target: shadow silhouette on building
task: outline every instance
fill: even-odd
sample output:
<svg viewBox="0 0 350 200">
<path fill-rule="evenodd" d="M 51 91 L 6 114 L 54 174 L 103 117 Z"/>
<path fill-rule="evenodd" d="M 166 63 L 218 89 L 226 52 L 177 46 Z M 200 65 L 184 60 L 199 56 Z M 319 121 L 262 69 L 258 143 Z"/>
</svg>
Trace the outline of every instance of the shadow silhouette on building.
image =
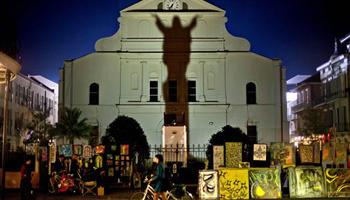
<svg viewBox="0 0 350 200">
<path fill-rule="evenodd" d="M 166 81 L 162 84 L 163 92 L 163 98 L 165 103 L 164 124 L 166 126 L 181 126 L 185 125 L 187 129 L 187 135 L 189 131 L 189 113 L 188 102 L 196 101 L 195 88 L 196 87 L 195 82 L 187 80 L 186 75 L 187 68 L 190 61 L 191 45 L 191 31 L 196 27 L 197 21 L 197 16 L 193 18 L 187 26 L 182 25 L 179 16 L 174 16 L 172 20 L 172 25 L 168 27 L 162 23 L 161 19 L 157 15 L 153 15 L 156 19 L 156 24 L 158 28 L 162 33 L 164 37 L 163 48 L 163 61 L 167 68 L 168 75 Z"/>
</svg>

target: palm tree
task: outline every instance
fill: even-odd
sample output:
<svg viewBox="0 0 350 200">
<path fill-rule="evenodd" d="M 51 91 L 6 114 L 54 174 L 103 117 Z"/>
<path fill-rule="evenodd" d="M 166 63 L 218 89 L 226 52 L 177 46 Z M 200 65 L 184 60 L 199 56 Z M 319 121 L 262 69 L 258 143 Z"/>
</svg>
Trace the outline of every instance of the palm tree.
<svg viewBox="0 0 350 200">
<path fill-rule="evenodd" d="M 77 139 L 84 138 L 89 138 L 90 136 L 91 127 L 87 124 L 87 118 L 80 119 L 81 117 L 82 111 L 77 108 L 64 108 L 63 113 L 59 121 L 56 125 L 56 127 L 54 131 L 53 130 L 53 135 L 58 136 L 56 137 L 62 138 L 66 137 L 69 141 L 70 144 L 73 144 L 76 137 Z"/>
</svg>

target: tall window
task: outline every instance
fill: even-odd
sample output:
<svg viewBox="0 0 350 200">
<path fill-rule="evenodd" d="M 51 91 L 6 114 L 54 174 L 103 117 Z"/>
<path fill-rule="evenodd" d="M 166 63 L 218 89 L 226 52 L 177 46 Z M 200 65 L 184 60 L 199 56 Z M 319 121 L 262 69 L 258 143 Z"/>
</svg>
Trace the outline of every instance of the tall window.
<svg viewBox="0 0 350 200">
<path fill-rule="evenodd" d="M 177 81 L 175 80 L 169 80 L 168 85 L 168 89 L 169 101 L 172 102 L 176 102 L 177 100 Z"/>
<path fill-rule="evenodd" d="M 153 102 L 158 102 L 158 81 L 150 81 L 150 89 L 149 94 L 150 100 L 148 101 Z"/>
<path fill-rule="evenodd" d="M 246 103 L 249 104 L 256 104 L 256 87 L 254 83 L 251 82 L 247 84 L 246 87 Z"/>
<path fill-rule="evenodd" d="M 99 85 L 96 83 L 92 83 L 89 88 L 89 104 L 92 105 L 98 105 L 99 103 Z"/>
<path fill-rule="evenodd" d="M 196 102 L 196 81 L 190 80 L 188 82 L 188 101 L 191 102 Z"/>
</svg>

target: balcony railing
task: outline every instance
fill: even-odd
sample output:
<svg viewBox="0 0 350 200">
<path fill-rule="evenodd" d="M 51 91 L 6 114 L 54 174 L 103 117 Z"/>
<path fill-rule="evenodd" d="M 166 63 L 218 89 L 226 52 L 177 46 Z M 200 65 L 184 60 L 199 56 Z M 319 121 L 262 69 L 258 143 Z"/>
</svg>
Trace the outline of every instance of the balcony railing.
<svg viewBox="0 0 350 200">
<path fill-rule="evenodd" d="M 325 95 L 321 97 L 315 99 L 315 105 L 320 105 L 318 104 L 326 103 L 330 101 L 334 100 L 338 98 L 343 98 L 347 96 L 347 92 L 344 90 L 335 92 L 332 93 L 328 93 Z"/>
<path fill-rule="evenodd" d="M 312 104 L 310 103 L 300 103 L 298 104 L 297 104 L 291 107 L 292 114 L 293 113 L 295 113 L 301 110 L 303 110 L 312 106 Z"/>
</svg>

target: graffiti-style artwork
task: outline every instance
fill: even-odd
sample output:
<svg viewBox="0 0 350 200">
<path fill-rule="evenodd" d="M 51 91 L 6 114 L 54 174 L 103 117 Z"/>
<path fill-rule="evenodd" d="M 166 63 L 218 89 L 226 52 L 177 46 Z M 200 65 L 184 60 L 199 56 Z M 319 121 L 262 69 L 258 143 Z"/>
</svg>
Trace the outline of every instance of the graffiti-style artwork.
<svg viewBox="0 0 350 200">
<path fill-rule="evenodd" d="M 253 160 L 256 161 L 266 161 L 267 149 L 267 145 L 265 144 L 254 144 L 253 151 L 254 152 L 253 156 Z"/>
<path fill-rule="evenodd" d="M 326 169 L 327 165 L 331 165 L 333 164 L 333 160 L 335 159 L 333 159 L 335 156 L 335 152 L 333 147 L 331 147 L 329 143 L 327 143 L 323 145 L 322 150 L 322 165 L 324 169 L 325 167 Z"/>
<path fill-rule="evenodd" d="M 103 154 L 105 151 L 105 146 L 103 145 L 99 145 L 95 147 L 95 153 L 98 154 Z"/>
<path fill-rule="evenodd" d="M 271 155 L 271 165 L 277 166 L 275 165 L 291 166 L 295 165 L 295 153 L 293 145 L 285 143 L 271 143 L 270 149 Z"/>
<path fill-rule="evenodd" d="M 98 169 L 103 167 L 103 158 L 99 155 L 97 155 L 95 159 L 95 168 L 97 168 Z"/>
<path fill-rule="evenodd" d="M 129 155 L 129 145 L 127 144 L 122 144 L 124 145 L 120 145 L 120 155 Z"/>
<path fill-rule="evenodd" d="M 299 145 L 300 159 L 301 163 L 313 163 L 314 160 L 313 157 L 314 154 L 313 147 L 312 145 Z"/>
<path fill-rule="evenodd" d="M 350 171 L 349 169 L 345 169 L 327 168 L 325 171 L 326 189 L 327 188 L 328 197 L 350 197 Z"/>
<path fill-rule="evenodd" d="M 293 167 L 289 168 L 289 183 L 290 197 L 293 198 L 316 198 L 325 197 L 326 195 L 326 191 L 324 183 L 324 179 L 323 172 L 321 167 L 300 167 L 292 168 Z"/>
<path fill-rule="evenodd" d="M 224 146 L 218 145 L 214 145 L 213 148 L 213 169 L 215 170 L 219 168 L 220 167 L 224 167 Z"/>
<path fill-rule="evenodd" d="M 318 164 L 321 162 L 321 158 L 320 147 L 320 143 L 318 142 L 316 142 L 312 144 L 313 146 L 313 152 L 314 150 L 313 157 L 313 163 Z"/>
<path fill-rule="evenodd" d="M 346 168 L 347 166 L 347 144 L 337 144 L 335 149 L 336 153 L 336 157 L 335 162 L 336 166 L 338 166 L 340 168 Z"/>
<path fill-rule="evenodd" d="M 62 144 L 64 145 L 60 145 L 59 148 L 59 155 L 64 155 L 66 157 L 71 157 L 73 152 L 72 151 L 72 145 L 70 144 Z"/>
<path fill-rule="evenodd" d="M 225 145 L 225 166 L 227 167 L 238 168 L 239 166 L 239 162 L 243 161 L 242 160 L 242 143 L 238 142 L 226 142 Z"/>
<path fill-rule="evenodd" d="M 79 156 L 81 156 L 83 152 L 83 148 L 82 145 L 73 145 L 73 153 Z"/>
<path fill-rule="evenodd" d="M 250 169 L 249 172 L 249 178 L 250 190 L 251 198 L 256 199 L 274 199 L 281 198 L 282 196 L 281 187 L 280 176 L 280 172 L 278 168 L 262 168 L 258 169 Z"/>
<path fill-rule="evenodd" d="M 231 169 L 225 168 L 227 169 L 219 169 L 219 189 L 220 187 L 219 193 L 220 199 L 249 199 L 249 184 L 248 173 L 248 169 Z"/>
<path fill-rule="evenodd" d="M 83 157 L 86 158 L 90 158 L 92 155 L 92 147 L 89 145 L 84 145 L 83 148 Z"/>
<path fill-rule="evenodd" d="M 55 163 L 56 161 L 56 152 L 57 150 L 56 145 L 55 143 L 51 143 L 50 145 L 49 143 L 49 162 L 51 163 Z"/>
<path fill-rule="evenodd" d="M 199 196 L 200 199 L 216 199 L 219 197 L 218 178 L 218 171 L 214 170 L 203 170 L 199 172 L 198 188 Z"/>
</svg>

